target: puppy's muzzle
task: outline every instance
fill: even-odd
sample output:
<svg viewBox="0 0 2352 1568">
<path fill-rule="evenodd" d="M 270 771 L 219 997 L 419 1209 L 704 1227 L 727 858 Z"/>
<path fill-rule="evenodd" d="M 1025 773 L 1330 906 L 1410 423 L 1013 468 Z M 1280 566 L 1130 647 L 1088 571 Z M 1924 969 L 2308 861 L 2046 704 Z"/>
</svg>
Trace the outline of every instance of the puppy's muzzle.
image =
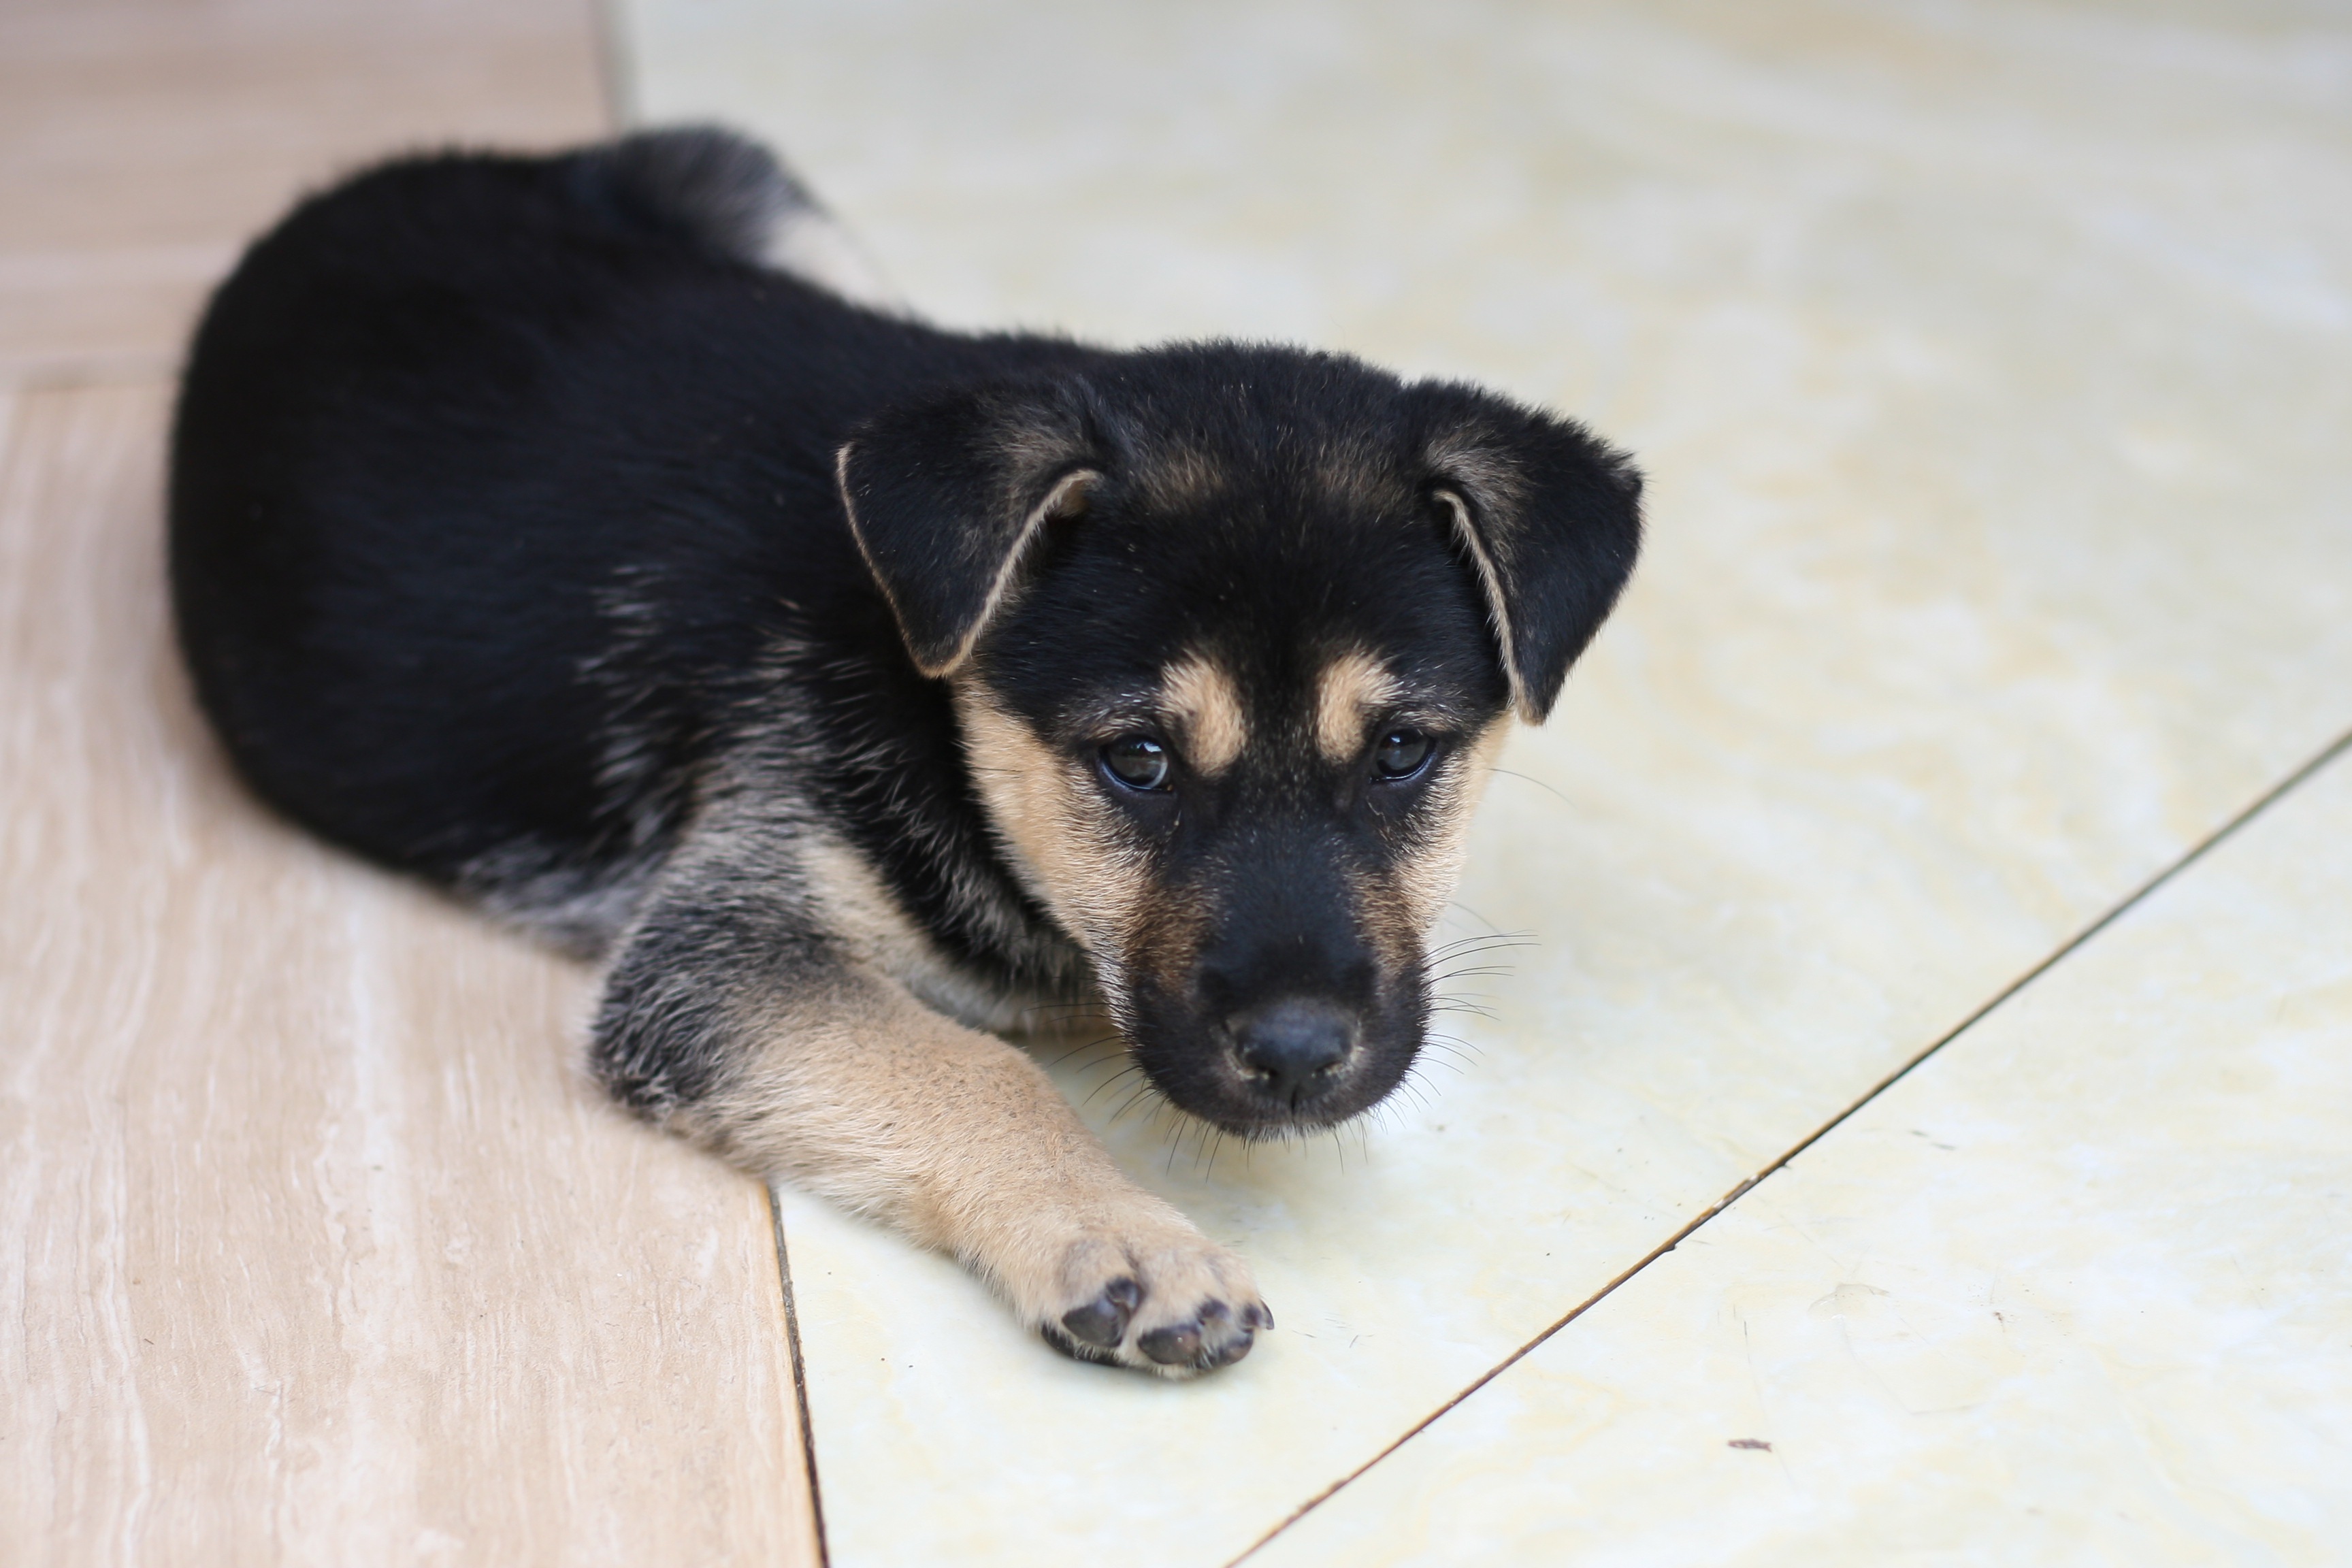
<svg viewBox="0 0 2352 1568">
<path fill-rule="evenodd" d="M 1251 920 L 1229 924 L 1185 967 L 1141 968 L 1146 983 L 1129 990 L 1134 1049 L 1150 1081 L 1180 1109 L 1244 1138 L 1281 1137 L 1339 1125 L 1377 1104 L 1408 1072 L 1419 1047 L 1423 1021 L 1412 969 L 1388 969 L 1348 919 L 1341 900 L 1300 898 L 1301 877 L 1251 902 Z M 1176 984 L 1152 984 L 1174 969 Z"/>
</svg>

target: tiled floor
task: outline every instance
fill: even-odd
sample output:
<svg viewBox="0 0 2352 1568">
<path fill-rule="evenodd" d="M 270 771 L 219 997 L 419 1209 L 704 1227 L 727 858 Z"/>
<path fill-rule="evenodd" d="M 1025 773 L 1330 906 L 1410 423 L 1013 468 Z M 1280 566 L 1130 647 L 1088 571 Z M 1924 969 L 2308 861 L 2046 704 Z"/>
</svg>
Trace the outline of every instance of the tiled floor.
<svg viewBox="0 0 2352 1568">
<path fill-rule="evenodd" d="M 196 732 L 162 640 L 152 500 L 171 356 L 205 281 L 294 189 L 378 148 L 455 136 L 540 143 L 596 132 L 610 87 L 636 120 L 723 117 L 768 133 L 837 206 L 914 304 L 951 322 L 1052 324 L 1123 342 L 1223 331 L 1346 346 L 1408 370 L 1469 374 L 1593 420 L 1650 469 L 1653 547 L 1624 609 L 1495 786 L 1461 896 L 1457 932 L 1527 932 L 1412 1101 L 1333 1144 L 1240 1153 L 1136 1112 L 1106 1129 L 1129 1164 L 1251 1256 L 1283 1322 L 1240 1367 L 1183 1388 L 1066 1363 L 1021 1336 L 953 1267 L 782 1194 L 830 1560 L 863 1564 L 1551 1563 L 2352 1562 L 2352 753 L 2271 798 L 2352 721 L 2352 23 L 2334 7 L 2235 4 L 1505 4 L 618 0 L 609 52 L 575 3 L 22 0 L 0 14 L 0 1558 L 37 1562 L 794 1562 L 816 1556 L 768 1212 L 755 1187 L 601 1109 L 563 1067 L 588 977 L 286 833 L 243 803 Z M 1087 1100 L 1110 1068 L 1080 1061 L 1062 1076 Z"/>
<path fill-rule="evenodd" d="M 1088 1111 L 1134 1167 L 1253 1258 L 1285 1327 L 1232 1374 L 1187 1389 L 1100 1377 L 1011 1335 L 957 1272 L 790 1194 L 783 1199 L 828 1535 L 838 1563 L 1222 1563 L 1354 1475 L 1266 1552 L 1282 1562 L 1557 1561 L 1568 1543 L 1715 1562 L 1830 1552 L 2053 1562 L 2098 1551 L 2314 1562 L 2352 1524 L 2342 1410 L 2342 1247 L 2325 1259 L 2326 1192 L 2352 1181 L 2352 1124 L 2318 1058 L 2352 1047 L 2352 994 L 2314 984 L 2276 1040 L 2244 1038 L 2256 1002 L 2183 986 L 2166 1030 L 2095 1040 L 2022 996 L 1961 1037 L 1953 1067 L 1903 1086 L 1381 1464 L 1359 1469 L 1936 1043 L 2352 727 L 2352 28 L 2234 8 L 1668 5 L 833 5 L 630 0 L 624 36 L 639 118 L 722 117 L 765 132 L 838 206 L 913 301 L 957 322 L 1053 322 L 1124 342 L 1216 331 L 1309 339 L 1417 369 L 1472 374 L 1595 420 L 1650 468 L 1654 542 L 1637 586 L 1546 731 L 1522 736 L 1495 792 L 1462 893 L 1462 929 L 1531 932 L 1451 1067 L 1360 1141 L 1240 1156 L 1097 1096 Z M 2241 1457 L 2161 1463 L 2169 1394 L 2101 1401 L 2090 1366 L 2162 1356 L 2245 1455 L 2301 1444 L 2257 1487 Z M 2137 1165 L 2168 1146 L 2179 1200 L 2271 1214 L 2276 1241 L 2167 1246 Z M 1949 1116 L 1901 1108 L 2005 1049 L 2030 1014 L 2086 1064 L 1952 1089 Z M 2319 871 L 2242 887 L 2253 922 L 2344 932 L 2349 893 Z M 1722 1302 L 1753 1300 L 1761 1335 L 1786 1295 L 1865 1369 L 1796 1338 L 1728 1353 Z M 2136 1004 L 2137 979 L 2083 951 L 2052 970 L 2079 1017 Z M 2299 1059 L 2208 1105 L 2196 1065 L 2222 1047 Z M 2235 1379 L 2252 1300 L 2284 1322 L 2258 1388 Z M 1696 1508 L 1726 1465 L 1773 1477 L 1777 1501 Z M 2113 1303 L 2136 1289 L 2167 1301 L 2162 1332 L 2137 1339 Z M 2126 1045 L 2148 1054 L 2138 1099 L 2090 1069 Z M 1822 1196 L 1780 1194 L 1837 1159 L 1857 1173 Z M 2243 1153 L 2273 1098 L 2283 1126 L 2271 1163 Z M 2282 809 L 2280 832 L 2327 843 L 2326 816 Z M 1885 1115 L 1930 1132 L 1916 1151 L 1882 1149 Z M 2136 1536 L 2100 1510 L 2161 1514 Z M 1064 1071 L 1083 1100 L 1106 1069 Z"/>
<path fill-rule="evenodd" d="M 1268 1565 L 1525 1562 L 1641 1565 L 1921 1562 L 2178 1563 L 2343 1562 L 2352 1517 L 2352 753 L 2294 789 L 1740 1200 L 1253 1558 Z"/>
</svg>

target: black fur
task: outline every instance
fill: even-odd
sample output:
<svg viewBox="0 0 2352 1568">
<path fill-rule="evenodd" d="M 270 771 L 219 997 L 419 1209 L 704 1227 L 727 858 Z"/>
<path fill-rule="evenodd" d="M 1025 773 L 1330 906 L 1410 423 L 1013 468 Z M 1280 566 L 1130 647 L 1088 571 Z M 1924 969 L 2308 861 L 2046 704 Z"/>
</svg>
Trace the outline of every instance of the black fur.
<svg viewBox="0 0 2352 1568">
<path fill-rule="evenodd" d="M 1223 342 L 1114 353 L 1045 336 L 956 334 L 859 307 L 757 260 L 764 233 L 808 200 L 759 150 L 713 132 L 666 132 L 551 159 L 446 154 L 387 164 L 305 203 L 247 254 L 196 334 L 175 426 L 171 485 L 172 580 L 183 643 L 205 709 L 257 793 L 323 836 L 596 952 L 630 931 L 609 980 L 595 1058 L 616 1094 L 656 1112 L 706 1097 L 741 1051 L 727 977 L 819 975 L 845 962 L 833 919 L 796 868 L 794 843 L 820 830 L 851 845 L 954 969 L 1005 994 L 1076 993 L 1091 965 L 1008 863 L 971 781 L 945 672 L 961 659 L 1042 737 L 1078 749 L 1181 647 L 1214 647 L 1270 717 L 1297 699 L 1315 652 L 1361 643 L 1407 666 L 1429 721 L 1470 732 L 1508 700 L 1494 626 L 1508 621 L 1524 710 L 1539 717 L 1622 585 L 1636 552 L 1638 482 L 1627 462 L 1575 426 L 1459 384 L 1408 384 L 1344 356 Z M 1418 972 L 1380 979 L 1343 911 L 1349 878 L 1420 832 L 1406 802 L 1272 761 L 1187 798 L 1182 824 L 1139 819 L 1160 877 L 1230 914 L 1191 993 L 1160 997 L 1142 981 L 1124 1019 L 1151 1079 L 1176 1101 L 1231 1126 L 1253 1120 L 1195 1059 L 1198 1037 L 1270 985 L 1310 984 L 1381 1015 L 1381 1068 L 1345 1102 L 1294 1107 L 1301 1122 L 1333 1120 L 1385 1093 L 1417 1048 L 1427 1001 Z M 1029 526 L 1057 481 L 1087 473 L 1085 517 Z M 1441 493 L 1462 496 L 1477 543 L 1460 538 Z M 727 856 L 678 873 L 725 823 Z M 1483 597 L 1476 549 L 1509 603 Z"/>
</svg>

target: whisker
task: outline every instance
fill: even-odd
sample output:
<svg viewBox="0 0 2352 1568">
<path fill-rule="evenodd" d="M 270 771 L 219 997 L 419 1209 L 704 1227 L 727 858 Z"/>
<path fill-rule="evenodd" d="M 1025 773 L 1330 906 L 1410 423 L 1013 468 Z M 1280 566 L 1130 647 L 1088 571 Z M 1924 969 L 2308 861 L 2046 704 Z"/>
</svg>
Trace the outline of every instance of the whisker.
<svg viewBox="0 0 2352 1568">
<path fill-rule="evenodd" d="M 1527 782 L 1550 794 L 1573 810 L 1575 803 L 1556 787 L 1540 779 L 1497 766 L 1490 768 L 1490 773 Z"/>
<path fill-rule="evenodd" d="M 1430 977 L 1429 984 L 1441 984 L 1459 978 L 1473 977 L 1507 978 L 1517 972 L 1512 965 L 1474 965 L 1451 970 Z"/>
<path fill-rule="evenodd" d="M 1107 1126 L 1115 1126 L 1135 1105 L 1154 1094 L 1154 1088 L 1146 1078 L 1108 1120 Z"/>
<path fill-rule="evenodd" d="M 1426 956 L 1430 961 L 1442 962 L 1450 956 L 1479 951 L 1536 947 L 1541 945 L 1532 932 L 1497 932 L 1462 938 L 1430 949 Z"/>
<path fill-rule="evenodd" d="M 1130 1074 L 1139 1074 L 1142 1070 L 1140 1063 L 1130 1063 L 1128 1067 L 1098 1085 L 1080 1102 L 1082 1106 L 1089 1104 L 1098 1096 L 1119 1083 Z M 1145 1088 L 1150 1087 L 1147 1080 Z M 1116 1114 L 1111 1120 L 1116 1121 Z"/>
<path fill-rule="evenodd" d="M 1178 1121 L 1169 1130 L 1168 1143 L 1168 1152 L 1163 1173 L 1171 1174 L 1176 1157 L 1181 1149 L 1181 1140 L 1188 1128 L 1185 1122 Z"/>
<path fill-rule="evenodd" d="M 1423 1044 L 1425 1048 L 1436 1050 L 1450 1058 L 1467 1063 L 1482 1059 L 1484 1055 L 1475 1047 L 1456 1037 L 1432 1033 L 1424 1036 Z"/>
<path fill-rule="evenodd" d="M 1433 1044 L 1447 1057 L 1466 1066 L 1475 1066 L 1484 1062 L 1485 1053 L 1477 1045 L 1454 1036 L 1433 1034 L 1425 1037 L 1425 1044 Z"/>
<path fill-rule="evenodd" d="M 1071 1071 L 1071 1076 L 1082 1081 L 1086 1077 L 1114 1068 L 1121 1068 L 1132 1060 L 1123 1052 L 1108 1053 L 1099 1059 L 1086 1063 Z"/>
<path fill-rule="evenodd" d="M 1083 1052 L 1121 1041 L 1123 1037 L 1115 1034 L 1098 1038 L 1072 1047 L 1046 1064 L 1049 1069 L 1058 1068 L 1074 1057 Z"/>
<path fill-rule="evenodd" d="M 1423 974 L 1442 974 L 1458 972 L 1470 972 L 1481 968 L 1506 973 L 1515 972 L 1519 966 L 1514 962 L 1494 958 L 1490 951 L 1455 952 L 1441 956 L 1433 955 L 1424 959 L 1420 968 Z"/>
<path fill-rule="evenodd" d="M 1447 901 L 1447 909 L 1459 910 L 1479 924 L 1485 926 L 1491 932 L 1499 931 L 1494 922 L 1477 911 L 1456 899 L 1452 899 Z"/>
<path fill-rule="evenodd" d="M 1039 1014 L 1053 1013 L 1066 1016 L 1073 1013 L 1101 1010 L 1102 1005 L 1098 1000 L 1063 999 L 1034 1003 L 1018 1010 L 1015 1016 L 1024 1017 Z"/>
</svg>

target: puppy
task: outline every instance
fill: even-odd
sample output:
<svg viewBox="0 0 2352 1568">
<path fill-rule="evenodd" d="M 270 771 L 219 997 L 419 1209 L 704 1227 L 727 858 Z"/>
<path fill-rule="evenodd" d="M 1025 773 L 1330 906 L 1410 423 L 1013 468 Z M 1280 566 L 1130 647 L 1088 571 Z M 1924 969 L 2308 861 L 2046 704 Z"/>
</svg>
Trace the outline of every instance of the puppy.
<svg viewBox="0 0 2352 1568">
<path fill-rule="evenodd" d="M 1122 1174 L 1030 1058 L 993 1036 L 1054 1004 L 1106 1008 L 1148 1083 L 1181 1110 L 1245 1139 L 1332 1127 L 1379 1103 L 1414 1062 L 1431 1006 L 1424 938 L 1450 896 L 1469 816 L 1509 716 L 1539 722 L 1633 565 L 1639 481 L 1628 461 L 1576 426 L 1459 384 L 1406 383 L 1346 356 L 1221 342 L 1114 353 L 1049 336 L 954 334 L 856 300 L 837 230 L 763 151 L 719 132 L 683 130 L 544 158 L 446 155 L 389 163 L 304 203 L 247 253 L 200 324 L 177 410 L 170 480 L 171 574 L 181 639 L 204 708 L 256 792 L 329 840 L 449 888 L 609 965 L 588 1057 L 625 1106 L 962 1258 L 1049 1341 L 1074 1355 L 1177 1376 L 1234 1363 L 1273 1321 L 1244 1263 Z"/>
</svg>

